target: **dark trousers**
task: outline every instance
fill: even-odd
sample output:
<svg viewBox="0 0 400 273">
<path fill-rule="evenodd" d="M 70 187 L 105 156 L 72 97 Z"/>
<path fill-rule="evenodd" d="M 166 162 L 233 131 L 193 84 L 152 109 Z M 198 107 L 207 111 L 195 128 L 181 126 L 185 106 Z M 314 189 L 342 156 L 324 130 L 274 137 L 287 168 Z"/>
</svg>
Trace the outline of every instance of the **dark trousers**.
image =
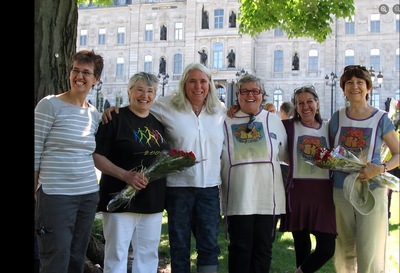
<svg viewBox="0 0 400 273">
<path fill-rule="evenodd" d="M 306 230 L 300 231 L 292 232 L 294 243 L 296 258 L 296 265 L 297 267 L 301 266 L 303 273 L 311 273 L 315 272 L 322 267 L 325 263 L 329 261 L 334 254 L 335 248 L 335 243 L 336 235 L 327 233 L 315 232 L 311 232 Z M 316 246 L 315 251 L 311 253 L 312 244 L 311 243 L 311 234 L 315 235 L 316 241 Z"/>
<path fill-rule="evenodd" d="M 99 192 L 82 195 L 71 196 L 63 195 L 48 195 L 40 188 L 37 193 L 37 204 L 35 210 L 35 230 L 37 238 L 40 262 L 40 273 L 54 272 L 65 273 L 83 273 L 87 248 L 96 211 L 96 207 L 99 200 Z"/>
<path fill-rule="evenodd" d="M 228 259 L 228 263 L 229 273 L 269 273 L 272 257 L 272 243 L 273 239 L 272 234 L 275 224 L 273 215 L 235 215 L 235 216 L 227 216 L 228 230 L 230 242 L 228 248 L 229 252 Z"/>
</svg>

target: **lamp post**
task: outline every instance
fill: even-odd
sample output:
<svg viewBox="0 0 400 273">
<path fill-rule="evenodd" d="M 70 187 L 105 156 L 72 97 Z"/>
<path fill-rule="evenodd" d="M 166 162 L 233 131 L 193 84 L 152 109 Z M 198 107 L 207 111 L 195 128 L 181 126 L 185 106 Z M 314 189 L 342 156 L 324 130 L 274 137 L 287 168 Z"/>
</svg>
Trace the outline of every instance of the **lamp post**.
<svg viewBox="0 0 400 273">
<path fill-rule="evenodd" d="M 378 74 L 375 78 L 375 71 L 372 66 L 371 66 L 369 70 L 368 70 L 370 74 L 373 86 L 372 85 L 373 89 L 380 89 L 383 81 L 383 75 L 380 70 Z M 370 104 L 372 105 L 373 100 L 372 99 L 373 91 L 371 91 L 370 98 Z M 375 79 L 377 79 L 377 81 L 378 85 L 374 85 Z"/>
<path fill-rule="evenodd" d="M 101 79 L 96 86 L 95 88 L 96 90 L 96 107 L 98 111 L 100 111 L 99 106 L 100 106 L 99 101 L 99 93 L 102 87 L 103 82 L 102 81 Z"/>
<path fill-rule="evenodd" d="M 236 89 L 236 85 L 241 77 L 248 74 L 248 72 L 243 69 L 245 68 L 242 68 L 242 69 L 236 72 L 235 76 L 235 80 L 232 79 L 231 82 L 231 88 L 230 97 L 227 102 L 229 103 L 227 105 L 228 107 L 234 104 L 234 101 Z"/>
<path fill-rule="evenodd" d="M 168 80 L 169 76 L 168 74 L 164 75 L 166 74 L 158 74 L 158 78 L 162 79 L 162 83 L 161 81 L 162 87 L 162 96 L 164 96 L 165 85 L 168 84 Z"/>
<path fill-rule="evenodd" d="M 330 78 L 327 74 L 325 77 L 325 81 L 326 85 L 331 87 L 331 118 L 333 114 L 333 95 L 334 87 L 336 86 L 337 80 L 337 75 L 332 71 L 330 74 Z"/>
</svg>

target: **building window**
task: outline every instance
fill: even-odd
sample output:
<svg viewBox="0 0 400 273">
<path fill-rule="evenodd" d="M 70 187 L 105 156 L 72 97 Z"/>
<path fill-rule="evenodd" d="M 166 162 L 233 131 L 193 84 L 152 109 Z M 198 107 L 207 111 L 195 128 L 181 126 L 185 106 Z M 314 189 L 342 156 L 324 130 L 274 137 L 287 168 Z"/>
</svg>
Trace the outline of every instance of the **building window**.
<svg viewBox="0 0 400 273">
<path fill-rule="evenodd" d="M 105 45 L 106 41 L 106 29 L 104 28 L 100 28 L 98 32 L 98 44 L 101 45 Z"/>
<path fill-rule="evenodd" d="M 356 64 L 355 63 L 354 54 L 354 50 L 350 49 L 346 49 L 348 50 L 345 50 L 345 66 L 352 65 Z"/>
<path fill-rule="evenodd" d="M 224 10 L 222 9 L 218 9 L 214 10 L 214 28 L 217 29 L 222 29 L 224 26 Z"/>
<path fill-rule="evenodd" d="M 371 91 L 371 105 L 376 108 L 380 108 L 379 101 L 380 103 L 380 99 L 379 90 L 378 90 L 374 88 Z"/>
<path fill-rule="evenodd" d="M 148 42 L 154 41 L 153 40 L 153 24 L 146 24 L 145 27 L 145 41 Z"/>
<path fill-rule="evenodd" d="M 116 76 L 118 77 L 122 77 L 124 74 L 124 59 L 122 57 L 118 57 L 117 59 L 116 70 Z"/>
<path fill-rule="evenodd" d="M 215 43 L 213 46 L 213 67 L 219 69 L 223 67 L 223 47 L 222 43 Z"/>
<path fill-rule="evenodd" d="M 313 49 L 309 51 L 308 60 L 308 70 L 311 71 L 318 71 L 318 51 L 315 49 Z"/>
<path fill-rule="evenodd" d="M 281 103 L 282 105 L 283 99 L 283 94 L 282 90 L 278 90 L 280 89 L 276 90 L 275 90 L 273 94 L 273 103 L 277 110 L 278 112 L 280 108 Z"/>
<path fill-rule="evenodd" d="M 145 59 L 144 64 L 144 72 L 148 72 L 149 73 L 153 72 L 153 57 L 150 55 L 146 55 L 144 59 Z"/>
<path fill-rule="evenodd" d="M 396 14 L 396 18 L 395 25 L 396 23 L 395 29 L 396 27 L 396 32 L 400 32 L 400 15 L 398 14 Z"/>
<path fill-rule="evenodd" d="M 278 50 L 274 51 L 274 72 L 283 72 L 283 51 L 281 50 Z"/>
<path fill-rule="evenodd" d="M 400 100 L 400 89 L 399 89 L 396 91 L 395 98 L 397 101 Z"/>
<path fill-rule="evenodd" d="M 355 27 L 354 20 L 354 16 L 353 14 L 349 20 L 349 18 L 345 18 L 345 33 L 346 35 L 350 35 L 355 34 Z"/>
<path fill-rule="evenodd" d="M 117 44 L 125 44 L 125 27 L 118 27 L 117 32 Z"/>
<path fill-rule="evenodd" d="M 371 14 L 370 19 L 370 32 L 373 33 L 380 33 L 380 15 L 378 14 Z"/>
<path fill-rule="evenodd" d="M 395 64 L 395 68 L 398 72 L 400 69 L 400 48 L 397 48 L 396 51 L 396 57 Z"/>
<path fill-rule="evenodd" d="M 181 75 L 183 70 L 183 57 L 181 53 L 176 53 L 178 54 L 174 54 L 173 63 L 173 74 L 176 75 Z"/>
<path fill-rule="evenodd" d="M 86 46 L 87 44 L 87 30 L 85 29 L 86 30 L 81 30 L 80 32 L 79 43 L 80 41 L 80 46 Z"/>
<path fill-rule="evenodd" d="M 275 28 L 274 32 L 274 36 L 276 37 L 280 37 L 284 36 L 284 32 L 281 28 L 280 26 L 279 26 Z"/>
<path fill-rule="evenodd" d="M 378 69 L 379 71 L 381 67 L 380 62 L 380 50 L 378 49 L 371 49 L 370 58 L 370 66 L 374 68 L 374 70 L 378 72 Z"/>
<path fill-rule="evenodd" d="M 181 22 L 177 23 L 175 23 L 175 40 L 183 40 L 183 23 Z"/>
<path fill-rule="evenodd" d="M 216 85 L 218 97 L 221 102 L 225 102 L 226 96 L 226 92 L 224 87 L 218 84 L 217 87 Z"/>
</svg>

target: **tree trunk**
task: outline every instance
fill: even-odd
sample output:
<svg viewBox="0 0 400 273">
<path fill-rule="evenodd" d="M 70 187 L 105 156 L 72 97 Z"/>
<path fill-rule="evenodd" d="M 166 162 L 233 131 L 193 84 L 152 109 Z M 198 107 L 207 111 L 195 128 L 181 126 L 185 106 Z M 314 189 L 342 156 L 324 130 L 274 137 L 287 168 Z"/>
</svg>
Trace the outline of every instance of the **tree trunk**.
<svg viewBox="0 0 400 273">
<path fill-rule="evenodd" d="M 35 0 L 35 25 L 34 72 L 34 106 L 45 96 L 51 94 L 58 94 L 68 90 L 69 86 L 69 74 L 70 58 L 76 51 L 77 27 L 78 13 L 77 0 Z"/>
</svg>

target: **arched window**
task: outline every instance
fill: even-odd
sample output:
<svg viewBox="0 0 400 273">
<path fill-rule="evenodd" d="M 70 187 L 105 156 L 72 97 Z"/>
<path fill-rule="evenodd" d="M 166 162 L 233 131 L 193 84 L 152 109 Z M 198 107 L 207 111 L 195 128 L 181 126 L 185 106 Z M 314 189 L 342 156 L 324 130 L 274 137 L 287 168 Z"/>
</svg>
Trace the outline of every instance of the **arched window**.
<svg viewBox="0 0 400 273">
<path fill-rule="evenodd" d="M 280 108 L 281 103 L 282 105 L 283 99 L 283 94 L 282 90 L 278 89 L 274 91 L 273 95 L 273 99 L 272 101 L 275 106 L 277 110 L 278 112 Z"/>
<path fill-rule="evenodd" d="M 149 72 L 149 73 L 153 72 L 153 57 L 150 55 L 146 55 L 144 59 L 145 59 L 144 62 L 144 70 L 145 72 Z"/>
</svg>

